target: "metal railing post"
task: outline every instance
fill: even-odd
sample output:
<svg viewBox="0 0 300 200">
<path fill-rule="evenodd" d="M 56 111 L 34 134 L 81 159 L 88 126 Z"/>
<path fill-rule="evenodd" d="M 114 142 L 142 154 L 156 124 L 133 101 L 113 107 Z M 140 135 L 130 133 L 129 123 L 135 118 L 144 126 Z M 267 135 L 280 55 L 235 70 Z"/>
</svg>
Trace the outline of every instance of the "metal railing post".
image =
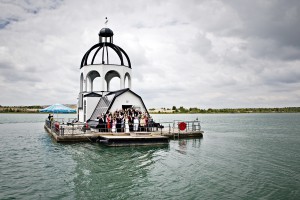
<svg viewBox="0 0 300 200">
<path fill-rule="evenodd" d="M 59 130 L 60 131 L 60 135 L 63 136 L 64 136 L 64 128 L 61 126 Z"/>
</svg>

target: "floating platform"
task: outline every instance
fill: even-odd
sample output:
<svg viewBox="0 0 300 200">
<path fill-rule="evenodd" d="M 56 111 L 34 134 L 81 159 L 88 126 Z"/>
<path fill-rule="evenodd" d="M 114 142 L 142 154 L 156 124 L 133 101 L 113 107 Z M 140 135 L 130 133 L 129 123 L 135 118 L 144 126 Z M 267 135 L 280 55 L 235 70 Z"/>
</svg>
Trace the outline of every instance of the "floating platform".
<svg viewBox="0 0 300 200">
<path fill-rule="evenodd" d="M 83 132 L 81 129 L 75 129 L 71 127 L 64 127 L 63 132 L 61 128 L 58 132 L 53 126 L 51 130 L 45 123 L 44 128 L 49 134 L 56 142 L 61 142 L 65 143 L 70 142 L 98 142 L 107 146 L 132 146 L 159 145 L 163 145 L 168 144 L 170 139 L 191 138 L 203 138 L 203 131 L 196 131 L 182 132 L 178 131 L 170 132 L 161 130 L 157 131 L 149 132 L 141 132 L 121 133 L 95 132 L 88 130 Z"/>
<path fill-rule="evenodd" d="M 113 133 L 95 132 L 87 131 L 87 132 L 83 134 L 78 133 L 78 131 L 74 130 L 73 134 L 69 134 L 59 135 L 54 131 L 49 128 L 45 125 L 44 127 L 45 129 L 53 139 L 57 142 L 99 142 L 107 146 L 124 146 L 151 145 L 157 145 L 168 144 L 169 142 L 169 138 L 165 136 L 157 135 L 152 135 L 149 131 L 147 134 L 142 132 L 136 132 L 128 134 L 123 133 L 119 133 L 111 134 Z"/>
<path fill-rule="evenodd" d="M 136 146 L 155 145 L 165 145 L 169 143 L 169 138 L 165 136 L 142 135 L 140 136 L 128 135 L 126 136 L 112 135 L 104 135 L 99 137 L 99 142 L 107 146 Z"/>
<path fill-rule="evenodd" d="M 201 131 L 194 131 L 190 132 L 176 132 L 172 133 L 166 132 L 162 133 L 162 136 L 165 136 L 171 139 L 176 139 L 180 138 L 178 139 L 194 138 L 203 138 L 203 133 L 205 132 Z"/>
<path fill-rule="evenodd" d="M 91 142 L 94 137 L 95 139 L 100 135 L 91 134 L 87 133 L 83 134 L 77 132 L 79 131 L 75 130 L 72 130 L 71 134 L 58 135 L 56 132 L 45 125 L 44 126 L 45 129 L 53 139 L 57 142 Z"/>
</svg>

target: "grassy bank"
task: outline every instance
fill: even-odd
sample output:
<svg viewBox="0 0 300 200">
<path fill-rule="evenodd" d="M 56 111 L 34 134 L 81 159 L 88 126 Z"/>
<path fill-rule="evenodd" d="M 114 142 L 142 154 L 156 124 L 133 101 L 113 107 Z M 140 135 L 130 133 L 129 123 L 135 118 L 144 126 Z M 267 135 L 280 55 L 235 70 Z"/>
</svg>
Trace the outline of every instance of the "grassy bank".
<svg viewBox="0 0 300 200">
<path fill-rule="evenodd" d="M 176 114 L 185 114 L 183 113 L 192 114 L 200 113 L 203 114 L 211 114 L 230 113 L 299 113 L 300 111 L 300 107 L 293 107 L 273 108 L 233 108 L 215 109 L 211 108 L 207 109 L 191 108 L 187 108 L 181 107 L 177 109 L 177 108 L 173 106 L 173 109 L 169 109 L 163 108 L 158 110 L 156 109 L 149 109 L 149 113 L 154 114 L 171 114 L 169 113 Z"/>
<path fill-rule="evenodd" d="M 294 107 L 272 108 L 232 108 L 212 109 L 214 108 L 203 109 L 192 107 L 194 108 L 185 108 L 182 106 L 178 108 L 177 109 L 174 105 L 172 108 L 162 108 L 158 109 L 152 108 L 147 111 L 152 114 L 194 114 L 198 113 L 203 114 L 208 114 L 229 113 L 300 113 L 300 107 Z M 44 106 L 0 106 L 0 113 L 39 113 L 39 109 L 42 109 L 46 107 Z M 70 105 L 75 109 L 76 109 L 76 105 Z"/>
</svg>

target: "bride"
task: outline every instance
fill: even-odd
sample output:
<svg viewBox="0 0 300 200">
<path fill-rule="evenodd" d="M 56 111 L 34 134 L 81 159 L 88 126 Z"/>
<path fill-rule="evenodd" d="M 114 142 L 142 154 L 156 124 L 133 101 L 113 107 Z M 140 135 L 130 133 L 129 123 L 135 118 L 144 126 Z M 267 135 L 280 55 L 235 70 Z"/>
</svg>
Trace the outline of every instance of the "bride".
<svg viewBox="0 0 300 200">
<path fill-rule="evenodd" d="M 125 116 L 125 133 L 130 133 L 129 126 L 129 120 L 127 116 Z"/>
</svg>

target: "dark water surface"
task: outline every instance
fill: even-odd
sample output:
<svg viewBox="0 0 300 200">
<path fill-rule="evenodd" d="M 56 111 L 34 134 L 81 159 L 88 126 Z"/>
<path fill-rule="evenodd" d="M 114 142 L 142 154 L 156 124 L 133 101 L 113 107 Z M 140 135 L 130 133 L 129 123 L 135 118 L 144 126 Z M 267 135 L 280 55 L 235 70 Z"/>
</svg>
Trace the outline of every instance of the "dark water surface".
<svg viewBox="0 0 300 200">
<path fill-rule="evenodd" d="M 152 115 L 158 121 L 169 121 L 175 119 L 194 120 L 197 116 L 202 123 L 202 128 L 205 132 L 203 139 L 171 140 L 169 145 L 161 147 L 120 147 L 116 148 L 106 147 L 93 143 L 60 144 L 53 141 L 43 128 L 44 118 L 48 115 L 38 114 L 0 114 L 0 199 L 165 199 L 299 199 L 300 195 L 300 114 L 225 114 L 203 115 Z M 71 118 L 76 115 L 60 115 L 59 117 Z"/>
</svg>

